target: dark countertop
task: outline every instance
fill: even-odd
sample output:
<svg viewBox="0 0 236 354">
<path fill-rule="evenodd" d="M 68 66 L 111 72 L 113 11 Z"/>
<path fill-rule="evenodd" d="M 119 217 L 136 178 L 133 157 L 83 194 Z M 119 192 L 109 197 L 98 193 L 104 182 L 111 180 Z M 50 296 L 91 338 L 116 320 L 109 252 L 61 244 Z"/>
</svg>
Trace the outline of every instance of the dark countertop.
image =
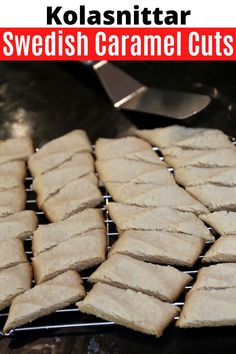
<svg viewBox="0 0 236 354">
<path fill-rule="evenodd" d="M 40 146 L 47 141 L 75 128 L 86 129 L 93 142 L 99 137 L 110 137 L 121 136 L 134 124 L 142 128 L 164 126 L 175 122 L 159 117 L 129 114 L 117 111 L 113 108 L 92 72 L 76 63 L 24 62 L 2 63 L 0 65 L 0 139 L 31 133 L 36 146 Z M 51 337 L 17 337 L 0 340 L 0 353 L 41 353 L 45 354 L 62 353 L 100 353 L 104 354 L 133 353 L 185 354 L 190 353 L 225 353 L 230 354 L 236 352 L 235 328 L 191 330 L 181 331 L 170 327 L 161 339 L 156 339 L 116 326 L 111 328 L 60 336 L 57 332 Z M 202 126 L 219 128 L 232 136 L 236 136 L 236 62 L 122 62 L 116 64 L 146 84 L 162 88 L 178 89 L 209 94 L 212 98 L 212 104 L 197 116 L 181 123 L 191 126 Z"/>
</svg>

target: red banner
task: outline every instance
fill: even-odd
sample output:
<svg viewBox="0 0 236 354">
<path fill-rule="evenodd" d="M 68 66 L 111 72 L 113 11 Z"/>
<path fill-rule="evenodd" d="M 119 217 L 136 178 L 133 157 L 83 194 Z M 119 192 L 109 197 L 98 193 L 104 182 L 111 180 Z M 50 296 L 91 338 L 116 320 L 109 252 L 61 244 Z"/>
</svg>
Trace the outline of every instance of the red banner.
<svg viewBox="0 0 236 354">
<path fill-rule="evenodd" d="M 0 28 L 0 60 L 236 60 L 236 28 L 140 28 L 53 28 Z"/>
</svg>

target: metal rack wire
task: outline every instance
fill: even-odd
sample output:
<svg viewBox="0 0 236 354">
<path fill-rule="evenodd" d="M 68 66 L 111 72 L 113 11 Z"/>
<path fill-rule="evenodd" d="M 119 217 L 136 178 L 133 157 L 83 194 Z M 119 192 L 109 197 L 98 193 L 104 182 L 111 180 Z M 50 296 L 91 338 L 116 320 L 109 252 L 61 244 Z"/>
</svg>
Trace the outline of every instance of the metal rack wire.
<svg viewBox="0 0 236 354">
<path fill-rule="evenodd" d="M 65 333 L 81 330 L 109 327 L 114 326 L 114 323 L 97 319 L 97 318 L 80 313 L 79 309 L 75 306 L 69 306 L 68 308 L 59 310 L 52 314 L 36 320 L 31 323 L 15 329 L 10 332 L 7 335 L 0 331 L 0 338 L 21 334 L 27 335 L 42 332 Z M 106 227 L 107 243 L 108 252 L 113 243 L 117 240 L 118 234 L 113 220 L 110 218 L 106 207 L 111 200 L 111 197 L 103 187 L 100 188 L 103 195 L 104 201 L 102 208 Z M 32 177 L 28 176 L 25 180 L 25 185 L 27 196 L 26 209 L 34 210 L 37 215 L 40 224 L 47 224 L 48 222 L 43 212 L 37 207 L 36 196 L 32 189 Z M 198 261 L 194 268 L 188 269 L 179 268 L 181 271 L 190 274 L 194 279 L 201 265 L 201 258 L 204 256 L 200 256 Z M 84 282 L 85 287 L 88 291 L 91 287 L 87 280 L 89 276 L 95 269 L 90 269 L 81 272 L 80 274 Z M 31 245 L 31 238 L 25 239 L 25 251 L 30 261 L 32 256 Z M 187 291 L 193 287 L 191 285 L 186 286 L 185 290 L 181 296 L 175 304 L 180 307 L 182 307 L 184 303 L 184 298 Z M 8 308 L 0 312 L 0 328 L 4 328 L 3 327 L 8 315 Z M 153 149 L 158 153 L 159 153 L 158 147 Z M 206 249 L 210 246 L 206 244 Z"/>
</svg>

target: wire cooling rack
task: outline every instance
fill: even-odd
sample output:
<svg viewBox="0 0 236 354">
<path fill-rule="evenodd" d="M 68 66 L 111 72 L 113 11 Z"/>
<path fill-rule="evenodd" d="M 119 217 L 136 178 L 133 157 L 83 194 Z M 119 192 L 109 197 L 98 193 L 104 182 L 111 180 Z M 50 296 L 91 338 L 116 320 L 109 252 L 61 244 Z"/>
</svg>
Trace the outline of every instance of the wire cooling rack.
<svg viewBox="0 0 236 354">
<path fill-rule="evenodd" d="M 96 317 L 82 314 L 76 306 L 72 305 L 65 309 L 59 310 L 48 316 L 43 317 L 21 327 L 17 328 L 6 334 L 0 331 L 0 337 L 7 337 L 15 335 L 31 335 L 34 333 L 38 335 L 42 333 L 51 333 L 55 334 L 70 333 L 80 330 L 85 331 L 92 328 L 93 329 L 109 327 L 114 326 L 114 323 L 98 319 Z M 104 202 L 101 208 L 103 212 L 105 225 L 106 225 L 107 247 L 108 252 L 113 243 L 117 240 L 118 234 L 116 227 L 113 221 L 109 216 L 106 206 L 112 201 L 111 197 L 107 192 L 104 187 L 100 187 L 103 196 Z M 26 209 L 30 210 L 34 210 L 37 215 L 40 224 L 45 224 L 49 223 L 42 210 L 38 209 L 36 201 L 36 196 L 32 189 L 32 184 L 33 178 L 29 175 L 25 180 L 25 187 L 27 195 Z M 203 267 L 202 266 L 201 262 L 202 254 L 198 261 L 194 266 L 194 268 L 189 268 L 175 267 L 180 270 L 191 275 L 194 281 L 199 268 Z M 91 285 L 87 282 L 88 278 L 96 268 L 92 268 L 81 272 L 80 274 L 83 280 L 86 290 L 91 290 Z M 184 291 L 175 304 L 181 308 L 184 304 L 184 299 L 187 291 L 192 288 L 192 282 L 190 285 L 186 286 Z M 32 257 L 31 244 L 31 238 L 27 238 L 24 243 L 27 256 L 30 262 Z M 9 309 L 7 308 L 0 312 L 0 328 L 3 328 L 7 318 Z M 153 148 L 162 160 L 163 158 L 158 148 Z M 206 247 L 203 253 L 209 248 L 209 244 L 206 243 Z M 170 168 L 170 173 L 174 170 Z"/>
</svg>

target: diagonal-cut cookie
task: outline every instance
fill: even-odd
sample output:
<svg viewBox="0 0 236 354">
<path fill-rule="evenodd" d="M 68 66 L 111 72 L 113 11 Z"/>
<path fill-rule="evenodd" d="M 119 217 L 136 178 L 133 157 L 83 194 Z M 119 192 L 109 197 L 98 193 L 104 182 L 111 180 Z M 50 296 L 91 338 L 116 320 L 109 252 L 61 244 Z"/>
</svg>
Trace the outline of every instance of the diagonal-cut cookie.
<svg viewBox="0 0 236 354">
<path fill-rule="evenodd" d="M 178 232 L 193 235 L 202 238 L 207 241 L 214 241 L 215 239 L 203 222 L 194 214 L 189 212 L 181 212 L 167 207 L 155 208 L 146 208 L 117 203 L 109 203 L 107 208 L 111 217 L 115 223 L 119 231 L 123 231 L 132 229 L 137 230 L 154 230 L 166 232 Z"/>
<path fill-rule="evenodd" d="M 236 187 L 228 187 L 209 184 L 204 185 L 188 187 L 186 189 L 191 195 L 197 199 L 202 203 L 211 211 L 223 210 L 236 211 Z"/>
<path fill-rule="evenodd" d="M 178 141 L 174 145 L 178 146 L 185 149 L 207 150 L 219 149 L 224 148 L 235 148 L 233 144 L 230 141 L 228 136 L 226 135 L 221 131 L 216 129 L 211 129 L 213 130 L 207 130 L 193 135 L 183 140 Z"/>
<path fill-rule="evenodd" d="M 208 212 L 207 208 L 195 199 L 182 188 L 175 184 L 171 185 L 158 186 L 146 184 L 138 184 L 128 183 L 124 184 L 116 183 L 106 183 L 106 187 L 109 192 L 114 200 L 121 203 L 139 206 L 144 207 L 171 207 L 178 210 L 183 211 L 192 212 L 198 215 Z"/>
<path fill-rule="evenodd" d="M 200 167 L 186 166 L 188 167 L 176 168 L 174 171 L 174 176 L 177 183 L 185 187 L 199 185 L 207 183 L 215 177 L 227 170 L 228 169 L 222 168 L 208 168 Z"/>
<path fill-rule="evenodd" d="M 236 167 L 230 167 L 228 168 L 223 168 L 214 176 L 208 179 L 208 182 L 212 184 L 220 185 L 224 186 L 235 187 L 236 185 Z"/>
<path fill-rule="evenodd" d="M 163 301 L 172 302 L 176 300 L 182 292 L 187 284 L 192 280 L 192 277 L 170 266 L 162 266 L 145 262 L 122 254 L 114 254 L 98 268 L 89 278 L 89 282 L 94 283 L 100 282 L 126 289 L 132 289 L 158 298 Z"/>
<path fill-rule="evenodd" d="M 39 226 L 37 230 L 34 232 L 32 246 L 33 254 L 35 255 L 56 246 L 60 243 L 64 241 L 68 240 L 79 235 L 82 235 L 93 230 L 100 229 L 104 230 L 105 228 L 102 212 L 100 209 L 85 209 L 79 213 L 74 215 L 70 217 L 65 220 L 45 225 Z"/>
<path fill-rule="evenodd" d="M 236 167 L 220 168 L 206 168 L 196 167 L 190 166 L 192 167 L 177 168 L 174 172 L 175 178 L 178 183 L 186 187 L 199 185 L 206 184 L 212 184 L 225 186 L 229 186 L 231 187 L 236 186 Z"/>
<path fill-rule="evenodd" d="M 16 175 L 9 175 L 7 173 L 4 177 L 4 175 L 0 175 L 0 192 L 3 191 L 5 191 L 14 188 L 20 187 L 24 185 L 23 180 Z M 1 166 L 5 166 L 5 163 L 4 165 Z"/>
<path fill-rule="evenodd" d="M 55 153 L 66 152 L 71 152 L 75 153 L 82 152 L 91 152 L 92 150 L 91 144 L 85 131 L 77 129 L 70 132 L 64 135 L 50 141 L 42 146 L 31 158 L 32 159 L 39 159 L 47 155 Z"/>
<path fill-rule="evenodd" d="M 90 172 L 94 172 L 94 161 L 91 153 L 87 152 L 76 153 L 72 152 L 60 152 L 58 153 L 54 153 L 44 156 L 39 159 L 29 159 L 28 163 L 29 169 L 32 175 L 35 176 L 41 175 L 58 168 L 65 168 L 70 167 L 76 165 L 85 165 L 90 168 Z"/>
<path fill-rule="evenodd" d="M 65 168 L 56 169 L 45 174 L 44 175 L 40 175 L 35 178 L 33 182 L 33 189 L 37 194 L 37 200 L 39 207 L 47 200 L 57 194 L 60 190 L 66 186 L 71 182 L 86 176 L 87 174 L 88 178 L 94 174 L 90 172 L 90 168 L 85 165 L 79 166 L 76 166 Z"/>
<path fill-rule="evenodd" d="M 109 321 L 113 321 L 116 323 L 143 333 L 155 335 L 156 337 L 160 337 L 163 333 L 164 330 L 179 312 L 179 308 L 171 304 L 163 302 L 153 297 L 128 289 L 121 289 L 107 284 L 97 283 L 83 301 L 76 304 L 81 312 L 94 315 Z"/>
<path fill-rule="evenodd" d="M 180 233 L 166 233 L 158 231 L 151 231 L 129 230 L 122 233 L 116 243 L 112 247 L 110 255 L 117 254 L 124 254 L 144 261 L 162 264 L 182 266 L 192 267 L 197 260 L 202 251 L 205 244 L 204 240 L 198 237 L 193 237 L 193 236 Z"/>
<path fill-rule="evenodd" d="M 41 253 L 34 257 L 32 262 L 34 271 L 35 280 L 37 284 L 51 279 L 67 270 L 75 270 L 80 271 L 97 265 L 101 263 L 105 260 L 106 246 L 106 239 L 105 230 L 92 230 L 89 234 L 83 236 L 81 235 L 63 242 L 53 248 Z"/>
<path fill-rule="evenodd" d="M 105 227 L 103 219 L 102 211 L 98 209 L 86 209 L 81 212 L 70 217 L 65 220 L 45 225 L 42 225 L 34 232 L 32 246 L 33 254 L 35 255 L 39 253 L 54 247 L 62 242 L 78 236 L 83 235 L 97 229 L 105 230 Z"/>
<path fill-rule="evenodd" d="M 209 225 L 217 232 L 221 235 L 236 235 L 236 214 L 235 212 L 223 211 L 218 211 L 208 214 L 200 215 L 200 218 Z"/>
<path fill-rule="evenodd" d="M 164 163 L 157 154 L 157 153 L 150 148 L 144 150 L 128 154 L 122 158 L 125 158 L 130 161 L 138 161 L 155 164 L 159 166 L 166 166 L 165 161 Z"/>
<path fill-rule="evenodd" d="M 32 282 L 32 271 L 31 266 L 27 263 L 20 263 L 16 265 L 5 269 L 0 271 L 0 286 L 1 290 L 0 295 L 0 310 L 1 310 L 9 306 L 14 298 L 18 295 L 22 293 L 31 288 Z"/>
<path fill-rule="evenodd" d="M 23 161 L 27 161 L 29 157 L 33 154 L 33 146 L 31 138 L 27 137 L 23 137 L 21 138 L 14 138 L 3 141 L 0 141 L 0 165 L 4 164 L 11 161 L 21 160 Z"/>
<path fill-rule="evenodd" d="M 93 176 L 86 176 L 77 180 L 73 181 L 69 183 L 63 188 L 54 196 L 49 199 L 42 204 L 42 208 L 46 215 L 50 221 L 55 222 L 65 219 L 87 208 L 97 207 L 103 200 L 102 195 L 97 186 L 98 181 L 94 174 Z"/>
<path fill-rule="evenodd" d="M 22 239 L 23 240 L 28 237 L 32 235 L 33 231 L 36 230 L 38 224 L 38 220 L 36 215 L 33 211 L 29 210 L 25 210 L 3 218 L 0 218 L 0 240 L 3 241 L 8 240 L 14 238 Z"/>
<path fill-rule="evenodd" d="M 28 322 L 30 322 L 40 317 L 47 315 L 76 302 L 77 301 L 82 299 L 86 294 L 79 274 L 73 271 L 68 271 L 45 283 L 36 286 L 15 298 L 12 303 L 10 309 L 7 321 L 4 327 L 4 332 L 7 332 Z"/>
<path fill-rule="evenodd" d="M 192 291 L 188 293 L 185 300 L 185 304 L 181 313 L 179 319 L 176 323 L 177 327 L 183 328 L 204 327 L 212 327 L 231 326 L 236 325 L 236 288 L 228 288 L 226 289 L 222 289 L 202 290 Z"/>
<path fill-rule="evenodd" d="M 106 160 L 119 158 L 123 158 L 131 154 L 145 150 L 151 150 L 151 148 L 150 144 L 146 142 L 141 139 L 134 137 L 123 137 L 125 138 L 115 139 L 109 139 L 101 138 L 97 140 L 95 150 L 97 160 Z"/>
<path fill-rule="evenodd" d="M 104 183 L 109 182 L 118 182 L 122 183 L 132 181 L 135 179 L 138 181 L 143 181 L 147 183 L 153 183 L 156 179 L 152 176 L 152 172 L 155 175 L 159 173 L 165 175 L 167 180 L 167 184 L 171 179 L 173 182 L 173 178 L 167 170 L 164 164 L 162 165 L 158 165 L 141 161 L 136 161 L 130 160 L 123 158 L 118 159 L 110 160 L 100 160 L 96 162 L 96 168 L 98 172 L 100 178 Z M 155 182 L 158 183 L 158 178 Z M 145 175 L 147 176 L 145 179 Z"/>
<path fill-rule="evenodd" d="M 236 263 L 225 263 L 223 264 L 219 264 L 201 268 L 198 272 L 197 278 L 192 290 L 199 290 L 203 289 L 207 290 L 214 289 L 220 289 L 236 287 Z"/>
<path fill-rule="evenodd" d="M 171 125 L 171 126 L 163 128 L 159 128 L 147 130 L 137 130 L 133 133 L 137 136 L 147 141 L 154 146 L 156 146 L 162 148 L 168 147 L 173 145 L 177 143 L 177 142 L 195 135 L 196 134 L 201 133 L 205 131 L 207 131 L 207 129 L 203 128 L 187 128 L 183 126 L 175 125 Z"/>
<path fill-rule="evenodd" d="M 221 236 L 211 247 L 205 255 L 203 259 L 204 264 L 205 263 L 212 263 L 212 262 L 216 263 L 221 262 L 236 262 L 236 237 L 228 235 L 229 236 Z"/>
<path fill-rule="evenodd" d="M 227 148 L 210 151 L 211 150 L 185 150 L 178 147 L 172 147 L 168 148 L 162 150 L 166 163 L 171 166 L 175 168 L 190 166 L 210 168 L 229 167 L 236 166 L 236 148 Z"/>
<path fill-rule="evenodd" d="M 11 188 L 13 189 L 4 190 L 0 191 L 0 217 L 5 217 L 12 214 L 16 213 L 24 209 L 25 207 L 26 199 L 26 195 L 24 186 L 20 186 L 22 187 Z"/>
<path fill-rule="evenodd" d="M 13 188 L 20 186 L 24 183 L 24 179 L 26 175 L 26 169 L 25 162 L 23 161 L 11 161 L 13 162 L 9 162 L 2 165 L 0 165 L 0 190 L 4 189 L 2 190 Z"/>
<path fill-rule="evenodd" d="M 0 271 L 6 268 L 16 265 L 20 263 L 26 263 L 27 259 L 26 255 L 24 251 L 23 243 L 21 240 L 17 239 L 9 239 L 11 240 L 4 241 L 1 243 L 0 254 Z"/>
<path fill-rule="evenodd" d="M 152 184 L 157 186 L 166 185 L 175 185 L 176 183 L 173 174 L 168 171 L 168 170 L 164 168 L 165 169 L 157 169 L 151 172 L 145 173 L 128 181 L 125 182 L 131 182 L 137 184 Z"/>
</svg>

